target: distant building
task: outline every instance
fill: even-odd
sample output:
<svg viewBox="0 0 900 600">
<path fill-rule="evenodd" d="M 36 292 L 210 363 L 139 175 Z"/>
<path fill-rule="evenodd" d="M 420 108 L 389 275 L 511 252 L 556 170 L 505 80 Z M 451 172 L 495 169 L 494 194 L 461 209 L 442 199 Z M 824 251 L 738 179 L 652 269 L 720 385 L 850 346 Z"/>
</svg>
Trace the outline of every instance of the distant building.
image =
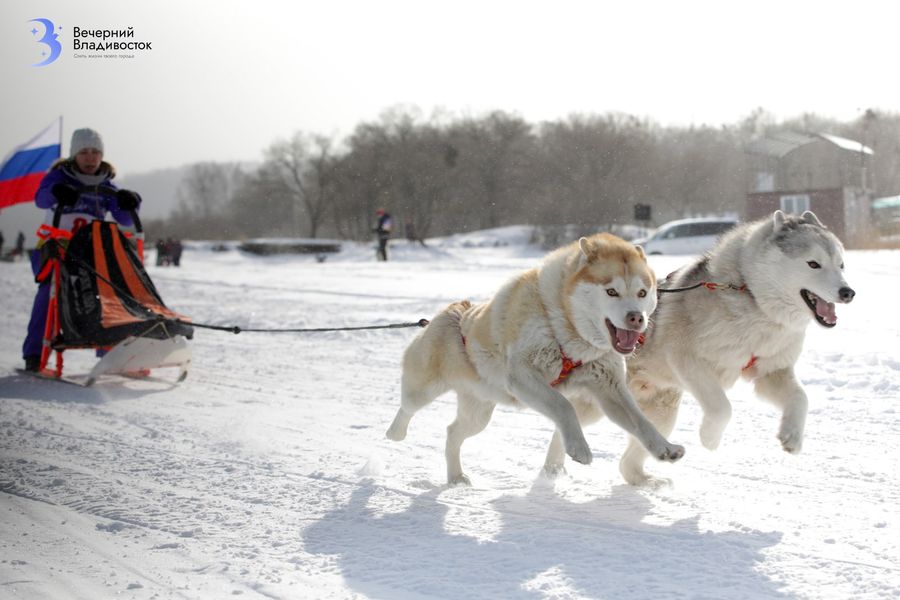
<svg viewBox="0 0 900 600">
<path fill-rule="evenodd" d="M 873 154 L 872 150 L 859 142 L 823 133 L 813 134 L 793 132 L 781 132 L 752 142 L 746 149 L 749 159 L 751 179 L 747 196 L 746 215 L 747 220 L 759 218 L 780 209 L 787 213 L 798 214 L 810 209 L 849 246 L 859 246 L 865 243 L 871 231 L 871 193 L 867 171 Z"/>
<path fill-rule="evenodd" d="M 879 234 L 883 236 L 900 236 L 900 196 L 893 196 L 876 199 L 872 203 L 872 209 L 873 221 Z"/>
</svg>

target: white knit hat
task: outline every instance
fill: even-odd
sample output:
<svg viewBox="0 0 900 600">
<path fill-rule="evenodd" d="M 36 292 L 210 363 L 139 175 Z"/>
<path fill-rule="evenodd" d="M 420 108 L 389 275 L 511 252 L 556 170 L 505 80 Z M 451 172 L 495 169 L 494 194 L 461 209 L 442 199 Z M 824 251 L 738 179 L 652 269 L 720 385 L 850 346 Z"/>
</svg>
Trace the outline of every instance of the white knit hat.
<svg viewBox="0 0 900 600">
<path fill-rule="evenodd" d="M 70 157 L 73 157 L 80 151 L 87 148 L 94 148 L 98 150 L 103 154 L 104 150 L 102 138 L 98 132 L 89 128 L 82 128 L 74 131 L 72 137 L 70 152 Z"/>
</svg>

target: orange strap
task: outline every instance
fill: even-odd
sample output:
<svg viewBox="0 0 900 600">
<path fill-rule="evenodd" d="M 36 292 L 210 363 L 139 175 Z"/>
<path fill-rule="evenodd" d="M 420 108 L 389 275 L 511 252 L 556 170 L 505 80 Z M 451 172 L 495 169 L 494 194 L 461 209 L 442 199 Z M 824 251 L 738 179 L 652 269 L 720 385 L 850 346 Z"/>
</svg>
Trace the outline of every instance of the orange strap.
<svg viewBox="0 0 900 600">
<path fill-rule="evenodd" d="M 569 376 L 573 370 L 583 365 L 581 360 L 574 361 L 567 356 L 560 347 L 560 351 L 562 358 L 562 368 L 557 378 L 549 384 L 551 387 L 555 387 L 565 381 Z"/>
<path fill-rule="evenodd" d="M 131 296 L 136 300 L 145 308 L 155 313 L 171 319 L 178 319 L 182 317 L 162 305 L 153 297 L 142 283 L 133 266 L 127 256 L 126 251 L 122 243 L 120 236 L 114 234 L 112 238 L 114 254 L 123 276 Z"/>
<path fill-rule="evenodd" d="M 740 286 L 736 286 L 732 284 L 723 284 L 712 282 L 702 282 L 702 286 L 711 291 L 716 291 L 722 289 L 730 289 L 741 292 L 746 292 L 747 288 L 746 284 L 741 284 Z"/>
<path fill-rule="evenodd" d="M 92 223 L 92 229 L 94 264 L 95 270 L 99 276 L 97 279 L 98 291 L 101 307 L 101 323 L 104 328 L 109 328 L 138 321 L 123 305 L 111 285 L 107 282 L 110 278 L 109 269 L 103 248 L 101 228 L 104 222 L 97 220 Z"/>
</svg>

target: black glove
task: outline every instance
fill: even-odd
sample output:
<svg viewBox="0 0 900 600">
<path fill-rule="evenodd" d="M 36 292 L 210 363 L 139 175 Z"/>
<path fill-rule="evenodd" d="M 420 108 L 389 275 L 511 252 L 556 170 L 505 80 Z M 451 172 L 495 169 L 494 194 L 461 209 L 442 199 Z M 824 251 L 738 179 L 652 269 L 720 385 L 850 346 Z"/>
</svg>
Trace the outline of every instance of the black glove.
<svg viewBox="0 0 900 600">
<path fill-rule="evenodd" d="M 140 196 L 135 192 L 125 189 L 121 189 L 116 192 L 117 203 L 120 210 L 128 211 L 132 211 L 137 209 L 141 202 Z"/>
<path fill-rule="evenodd" d="M 57 200 L 58 204 L 65 206 L 74 206 L 78 200 L 79 192 L 74 186 L 62 183 L 52 185 L 51 192 Z"/>
</svg>

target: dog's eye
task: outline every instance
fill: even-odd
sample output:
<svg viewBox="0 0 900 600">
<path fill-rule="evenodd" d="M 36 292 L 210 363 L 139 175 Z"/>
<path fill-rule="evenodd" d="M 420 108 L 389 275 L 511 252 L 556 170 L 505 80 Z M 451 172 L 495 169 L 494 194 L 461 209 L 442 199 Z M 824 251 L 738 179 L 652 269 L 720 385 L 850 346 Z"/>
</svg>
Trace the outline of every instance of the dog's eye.
<svg viewBox="0 0 900 600">
<path fill-rule="evenodd" d="M 840 266 L 840 269 L 843 270 L 844 270 L 844 263 L 842 262 Z"/>
<path fill-rule="evenodd" d="M 642 289 L 637 293 L 638 298 L 642 298 L 646 297 L 647 293 L 648 292 L 644 289 Z"/>
<path fill-rule="evenodd" d="M 814 261 L 808 261 L 807 263 L 810 268 L 815 269 L 819 269 L 822 267 L 821 266 L 818 262 Z"/>
<path fill-rule="evenodd" d="M 611 297 L 618 297 L 619 295 L 617 291 L 614 289 L 610 288 L 606 290 L 606 293 Z"/>
</svg>

